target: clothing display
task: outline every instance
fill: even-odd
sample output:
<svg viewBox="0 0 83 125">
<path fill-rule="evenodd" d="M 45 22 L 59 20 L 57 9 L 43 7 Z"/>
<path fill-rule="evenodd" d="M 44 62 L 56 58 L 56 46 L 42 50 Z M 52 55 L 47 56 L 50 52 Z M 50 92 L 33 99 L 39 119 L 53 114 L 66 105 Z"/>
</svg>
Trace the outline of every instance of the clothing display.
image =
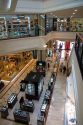
<svg viewBox="0 0 83 125">
<path fill-rule="evenodd" d="M 17 101 L 17 95 L 14 93 L 12 93 L 8 99 L 7 101 L 8 107 L 9 108 L 13 108 L 13 107 Z"/>
</svg>

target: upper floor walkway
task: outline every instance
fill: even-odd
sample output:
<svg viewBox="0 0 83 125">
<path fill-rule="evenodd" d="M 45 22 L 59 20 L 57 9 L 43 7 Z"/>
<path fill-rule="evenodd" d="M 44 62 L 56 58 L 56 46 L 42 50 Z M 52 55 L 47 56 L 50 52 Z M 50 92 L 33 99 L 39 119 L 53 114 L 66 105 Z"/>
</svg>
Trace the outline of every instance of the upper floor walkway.
<svg viewBox="0 0 83 125">
<path fill-rule="evenodd" d="M 54 31 L 51 32 L 44 36 L 31 37 L 27 37 L 14 39 L 0 40 L 0 55 L 4 55 L 10 53 L 20 52 L 21 51 L 32 50 L 36 49 L 37 50 L 44 50 L 45 48 L 46 43 L 50 40 L 54 40 L 52 39 L 58 40 L 62 40 L 66 41 L 67 40 L 74 41 L 76 36 L 76 33 L 78 32 L 52 32 Z"/>
</svg>

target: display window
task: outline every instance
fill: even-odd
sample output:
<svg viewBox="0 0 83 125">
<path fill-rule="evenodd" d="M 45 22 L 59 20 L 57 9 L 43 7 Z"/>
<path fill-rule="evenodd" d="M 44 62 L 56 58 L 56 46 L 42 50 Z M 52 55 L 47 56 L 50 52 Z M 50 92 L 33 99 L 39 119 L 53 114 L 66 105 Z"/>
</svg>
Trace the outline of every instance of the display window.
<svg viewBox="0 0 83 125">
<path fill-rule="evenodd" d="M 32 95 L 35 96 L 35 85 L 31 83 L 30 83 L 26 85 L 26 90 L 28 94 L 28 95 Z"/>
</svg>

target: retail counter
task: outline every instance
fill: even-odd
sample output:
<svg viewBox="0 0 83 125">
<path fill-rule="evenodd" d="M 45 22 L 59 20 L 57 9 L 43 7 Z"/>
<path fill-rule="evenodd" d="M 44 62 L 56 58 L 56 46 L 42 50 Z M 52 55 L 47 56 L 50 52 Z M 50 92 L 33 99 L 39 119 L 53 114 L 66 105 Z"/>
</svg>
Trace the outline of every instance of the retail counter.
<svg viewBox="0 0 83 125">
<path fill-rule="evenodd" d="M 33 112 L 35 107 L 34 108 L 34 103 L 33 102 L 28 100 L 24 100 L 24 102 L 21 106 L 21 109 L 25 111 L 32 112 Z"/>
<path fill-rule="evenodd" d="M 14 93 L 12 93 L 8 99 L 7 101 L 8 107 L 9 108 L 13 108 L 13 107 L 15 104 L 17 100 L 17 95 Z"/>
<path fill-rule="evenodd" d="M 14 112 L 13 111 L 15 121 L 27 124 L 28 125 L 29 125 L 30 119 L 29 113 L 25 111 L 23 111 L 19 109 L 15 109 Z"/>
</svg>

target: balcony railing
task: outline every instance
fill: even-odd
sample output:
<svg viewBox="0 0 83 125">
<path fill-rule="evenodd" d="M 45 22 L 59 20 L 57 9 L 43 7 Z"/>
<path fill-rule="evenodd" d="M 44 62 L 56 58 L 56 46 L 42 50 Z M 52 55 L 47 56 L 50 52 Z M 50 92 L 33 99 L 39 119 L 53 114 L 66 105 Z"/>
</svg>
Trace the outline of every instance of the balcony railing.
<svg viewBox="0 0 83 125">
<path fill-rule="evenodd" d="M 12 31 L 7 33 L 6 31 L 4 32 L 0 32 L 0 40 L 13 39 L 24 38 L 31 37 L 44 36 L 45 36 L 45 32 L 41 30 L 39 31 L 39 35 L 35 35 L 34 31 L 30 32 L 32 33 L 30 34 L 27 32 L 16 32 Z M 72 31 L 64 31 L 66 32 L 62 31 L 63 32 L 59 31 L 58 32 L 56 31 L 51 31 L 46 34 L 49 34 L 52 32 L 53 34 L 54 32 L 59 33 L 72 33 L 70 32 Z M 78 33 L 76 32 L 72 32 L 73 33 Z"/>
</svg>

